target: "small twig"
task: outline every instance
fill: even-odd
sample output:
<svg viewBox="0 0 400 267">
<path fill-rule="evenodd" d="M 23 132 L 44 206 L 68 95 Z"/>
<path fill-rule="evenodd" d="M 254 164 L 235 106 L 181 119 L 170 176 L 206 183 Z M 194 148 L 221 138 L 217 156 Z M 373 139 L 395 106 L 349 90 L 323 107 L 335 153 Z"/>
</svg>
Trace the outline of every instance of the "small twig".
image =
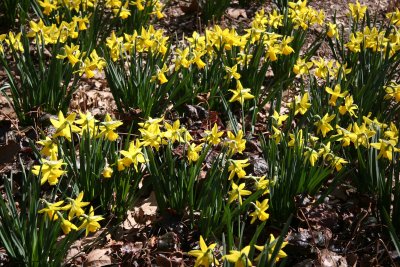
<svg viewBox="0 0 400 267">
<path fill-rule="evenodd" d="M 312 242 L 315 248 L 317 248 L 317 246 L 315 242 L 315 239 L 314 234 L 310 225 L 307 218 L 306 217 L 304 213 L 301 208 L 299 210 L 301 213 L 311 233 L 312 237 Z"/>
<path fill-rule="evenodd" d="M 19 129 L 18 124 L 14 122 L 16 121 L 10 117 L 2 110 L 0 110 L 0 113 L 6 117 L 8 119 L 18 132 L 20 132 Z"/>
<path fill-rule="evenodd" d="M 364 213 L 361 217 L 357 222 L 355 227 L 352 233 L 352 236 L 348 243 L 347 242 L 346 248 L 346 252 L 348 248 L 352 240 L 353 241 L 357 235 L 358 230 L 359 232 L 360 226 L 363 220 L 367 217 L 368 213 L 367 211 L 364 211 Z"/>
<path fill-rule="evenodd" d="M 387 247 L 383 240 L 380 238 L 378 240 L 383 246 L 389 256 L 389 258 L 392 264 L 392 266 L 396 266 L 396 264 L 393 260 Z"/>
</svg>

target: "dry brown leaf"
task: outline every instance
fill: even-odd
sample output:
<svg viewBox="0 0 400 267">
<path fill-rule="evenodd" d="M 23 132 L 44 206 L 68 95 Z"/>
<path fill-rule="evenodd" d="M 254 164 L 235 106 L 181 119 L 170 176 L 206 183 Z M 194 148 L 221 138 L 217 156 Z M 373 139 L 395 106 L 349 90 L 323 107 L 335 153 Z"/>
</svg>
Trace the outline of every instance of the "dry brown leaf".
<svg viewBox="0 0 400 267">
<path fill-rule="evenodd" d="M 183 257 L 182 253 L 174 253 L 169 256 L 162 254 L 158 254 L 156 258 L 156 262 L 158 266 L 163 266 L 168 267 L 166 266 L 175 267 L 181 267 L 185 266 L 183 261 Z"/>
<path fill-rule="evenodd" d="M 112 264 L 111 257 L 108 255 L 111 253 L 111 249 L 96 249 L 92 251 L 87 255 L 87 259 L 85 263 L 84 262 L 84 267 L 97 267 L 104 266 Z"/>
<path fill-rule="evenodd" d="M 140 224 L 149 224 L 155 219 L 157 212 L 157 204 L 156 197 L 154 192 L 152 192 L 149 197 L 144 200 L 142 205 L 138 208 L 135 208 L 135 215 L 134 220 Z"/>
<path fill-rule="evenodd" d="M 349 266 L 347 264 L 346 258 L 336 254 L 336 253 L 331 251 L 327 249 L 324 249 L 319 252 L 319 259 L 321 266 L 322 267 L 345 267 Z"/>
<path fill-rule="evenodd" d="M 125 220 L 122 225 L 125 231 L 126 230 L 130 230 L 134 228 L 138 228 L 139 224 L 137 223 L 135 219 L 134 212 L 132 211 L 128 211 L 128 215 L 126 219 Z"/>
<path fill-rule="evenodd" d="M 134 243 L 130 242 L 125 244 L 120 248 L 121 255 L 134 254 L 140 251 L 143 247 L 143 243 L 141 242 L 136 242 Z"/>
<path fill-rule="evenodd" d="M 238 19 L 240 17 L 247 18 L 246 10 L 244 9 L 237 9 L 233 8 L 229 8 L 227 9 L 227 13 L 231 18 L 236 19 Z"/>
<path fill-rule="evenodd" d="M 82 240 L 77 240 L 71 245 L 67 253 L 67 257 L 66 255 L 64 262 L 65 263 L 69 262 L 72 258 L 76 257 L 81 251 Z"/>
</svg>

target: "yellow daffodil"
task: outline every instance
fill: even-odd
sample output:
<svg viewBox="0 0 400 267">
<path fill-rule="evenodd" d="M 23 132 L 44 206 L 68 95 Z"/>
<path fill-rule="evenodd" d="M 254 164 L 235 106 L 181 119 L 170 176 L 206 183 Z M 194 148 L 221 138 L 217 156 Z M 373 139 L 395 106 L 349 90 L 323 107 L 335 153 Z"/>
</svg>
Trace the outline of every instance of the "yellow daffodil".
<svg viewBox="0 0 400 267">
<path fill-rule="evenodd" d="M 145 146 L 149 146 L 153 147 L 158 151 L 160 146 L 163 142 L 163 136 L 161 132 L 159 124 L 156 122 L 157 123 L 152 123 L 147 125 L 143 124 L 144 127 L 139 129 L 140 133 L 141 132 L 143 144 Z"/>
<path fill-rule="evenodd" d="M 272 234 L 270 234 L 270 237 L 267 254 L 267 258 L 268 262 L 270 260 L 272 255 L 275 250 L 275 247 L 277 242 Z M 288 243 L 287 241 L 283 241 L 280 249 L 278 252 L 275 259 L 276 262 L 283 258 L 287 257 L 287 254 L 282 250 Z M 253 246 L 258 250 L 262 252 L 265 250 L 265 246 L 261 246 L 255 245 Z M 254 260 L 258 262 L 262 259 L 261 258 L 262 254 L 261 254 Z"/>
<path fill-rule="evenodd" d="M 352 52 L 357 53 L 361 51 L 361 43 L 363 42 L 364 38 L 365 37 L 361 34 L 363 33 L 357 33 L 355 36 L 353 33 L 350 35 L 350 39 L 349 42 L 345 44 L 345 48 L 346 47 Z"/>
<path fill-rule="evenodd" d="M 235 154 L 237 153 L 242 154 L 242 153 L 245 149 L 246 140 L 244 139 L 243 138 L 243 131 L 241 130 L 239 130 L 236 136 L 230 131 L 227 132 L 228 141 L 227 141 L 229 148 L 229 153 L 231 154 Z"/>
<path fill-rule="evenodd" d="M 374 148 L 379 150 L 378 159 L 382 157 L 385 158 L 387 158 L 390 162 L 392 159 L 393 152 L 400 152 L 400 149 L 395 147 L 396 144 L 395 141 L 391 140 L 379 139 L 379 142 L 375 143 L 370 143 L 370 146 Z"/>
<path fill-rule="evenodd" d="M 342 94 L 341 89 L 341 88 L 340 84 L 336 84 L 333 91 L 330 87 L 326 87 L 325 90 L 325 91 L 331 95 L 330 99 L 329 100 L 329 104 L 332 106 L 336 106 L 337 97 L 338 98 L 344 98 L 348 93 L 348 91 L 343 92 Z"/>
<path fill-rule="evenodd" d="M 193 54 L 194 56 L 192 60 L 191 58 L 191 62 L 195 63 L 196 65 L 199 69 L 203 69 L 206 65 L 202 59 L 201 58 L 205 53 L 206 52 L 202 52 L 195 50 L 193 50 Z"/>
<path fill-rule="evenodd" d="M 138 140 L 140 139 L 136 139 L 136 141 L 131 141 L 129 147 L 128 151 L 122 150 L 120 152 L 124 157 L 122 160 L 124 167 L 128 167 L 132 164 L 133 164 L 136 171 L 138 171 L 138 170 L 139 163 L 145 163 L 145 160 L 144 155 L 142 152 L 142 148 L 141 148 L 143 144 Z"/>
<path fill-rule="evenodd" d="M 78 227 L 70 221 L 65 219 L 62 216 L 61 218 L 61 228 L 66 236 L 68 234 L 72 231 L 70 230 L 78 230 Z"/>
<path fill-rule="evenodd" d="M 232 183 L 232 189 L 229 193 L 229 196 L 228 203 L 231 203 L 237 199 L 238 199 L 240 205 L 242 205 L 242 196 L 251 195 L 252 193 L 251 191 L 243 189 L 245 188 L 245 183 L 241 183 L 239 186 L 233 182 Z"/>
<path fill-rule="evenodd" d="M 54 151 L 53 152 L 50 160 L 42 159 L 42 164 L 33 166 L 32 171 L 32 173 L 38 176 L 41 175 L 41 185 L 43 185 L 46 181 L 52 186 L 57 184 L 58 182 L 58 178 L 67 172 L 61 169 L 61 167 L 67 163 L 64 163 L 62 159 L 58 160 L 56 155 Z"/>
<path fill-rule="evenodd" d="M 300 58 L 298 58 L 295 65 L 293 67 L 293 72 L 298 76 L 306 74 L 308 74 L 310 69 L 311 69 L 314 63 L 312 62 L 305 62 L 305 60 Z"/>
<path fill-rule="evenodd" d="M 282 134 L 281 130 L 280 130 L 274 126 L 272 126 L 272 127 L 274 134 L 270 136 L 272 137 L 270 138 L 274 138 L 275 140 L 275 142 L 276 144 L 280 143 L 282 136 Z"/>
<path fill-rule="evenodd" d="M 238 80 L 242 77 L 241 76 L 237 71 L 238 66 L 236 63 L 235 65 L 231 67 L 225 66 L 225 70 L 227 74 L 224 78 L 229 80 L 233 78 L 237 80 Z"/>
<path fill-rule="evenodd" d="M 62 112 L 60 111 L 58 115 L 58 119 L 59 120 L 51 119 L 50 120 L 52 124 L 56 129 L 56 131 L 54 135 L 53 136 L 54 138 L 60 136 L 64 137 L 69 141 L 71 141 L 71 133 L 74 132 L 80 132 L 80 131 L 79 127 L 75 126 L 74 123 L 76 115 L 76 113 L 72 113 L 65 118 Z"/>
<path fill-rule="evenodd" d="M 139 11 L 143 11 L 144 10 L 143 1 L 144 0 L 134 0 L 136 1 L 131 1 L 131 5 L 132 5 L 136 6 Z"/>
<path fill-rule="evenodd" d="M 207 130 L 205 130 L 206 137 L 202 140 L 204 140 L 214 145 L 218 145 L 220 142 L 221 141 L 220 138 L 223 134 L 223 132 L 218 132 L 218 127 L 216 123 L 215 123 L 211 131 Z"/>
<path fill-rule="evenodd" d="M 87 16 L 83 17 L 79 17 L 75 16 L 71 19 L 74 19 L 72 20 L 78 24 L 79 31 L 87 30 L 87 24 L 89 24 L 89 20 Z"/>
<path fill-rule="evenodd" d="M 179 70 L 181 66 L 187 69 L 188 68 L 190 67 L 191 63 L 191 62 L 189 59 L 188 61 L 189 49 L 188 47 L 182 50 L 178 49 L 175 50 L 175 57 L 172 61 L 175 65 L 175 71 L 177 71 Z"/>
<path fill-rule="evenodd" d="M 307 112 L 308 108 L 311 107 L 311 103 L 309 103 L 309 95 L 307 91 L 302 97 L 298 96 L 296 97 L 294 102 L 292 105 L 293 108 L 294 106 L 295 114 L 296 115 L 299 113 L 303 115 Z"/>
<path fill-rule="evenodd" d="M 101 124 L 99 128 L 100 132 L 98 135 L 98 137 L 104 136 L 104 137 L 110 141 L 114 141 L 119 137 L 118 134 L 114 132 L 116 129 L 117 128 L 123 124 L 121 121 L 114 121 L 112 120 L 110 115 L 108 114 L 106 114 L 104 122 L 99 123 Z"/>
<path fill-rule="evenodd" d="M 230 254 L 224 256 L 223 258 L 232 263 L 235 263 L 234 267 L 239 267 L 252 266 L 252 264 L 248 256 L 248 255 L 250 251 L 250 246 L 247 246 L 242 249 L 243 250 L 238 251 L 234 250 L 230 250 Z"/>
<path fill-rule="evenodd" d="M 372 130 L 367 127 L 365 123 L 361 124 L 360 127 L 357 123 L 353 123 L 352 132 L 353 134 L 350 135 L 351 140 L 355 147 L 358 148 L 359 144 L 367 148 L 369 147 L 369 138 L 370 138 L 376 134 L 376 131 Z"/>
<path fill-rule="evenodd" d="M 202 236 L 200 236 L 200 242 L 199 240 L 200 250 L 192 250 L 187 253 L 191 256 L 196 257 L 195 265 L 193 266 L 198 267 L 208 267 L 212 265 L 212 264 L 216 265 L 220 265 L 218 261 L 215 257 L 213 253 L 213 249 L 214 249 L 216 245 L 215 243 L 208 246 L 206 244 Z"/>
<path fill-rule="evenodd" d="M 86 212 L 81 208 L 84 207 L 90 204 L 90 202 L 82 202 L 82 201 L 84 194 L 83 192 L 80 192 L 76 199 L 68 198 L 67 199 L 69 202 L 71 206 L 68 216 L 68 219 L 71 220 L 74 216 L 79 217 Z"/>
<path fill-rule="evenodd" d="M 85 233 L 86 237 L 89 233 L 90 232 L 95 232 L 102 226 L 97 222 L 104 219 L 103 217 L 98 215 L 94 215 L 93 207 L 91 205 L 90 210 L 88 215 L 84 214 L 82 214 L 83 218 L 83 222 L 82 223 L 79 227 L 78 230 L 84 229 L 85 227 L 86 231 Z"/>
<path fill-rule="evenodd" d="M 261 203 L 257 200 L 255 204 L 253 204 L 255 208 L 255 211 L 254 211 L 248 215 L 252 217 L 251 224 L 252 224 L 256 221 L 257 217 L 260 221 L 265 221 L 269 218 L 269 214 L 265 211 L 269 208 L 268 201 L 269 201 L 268 199 L 264 199 Z"/>
<path fill-rule="evenodd" d="M 122 44 L 123 44 L 123 37 L 119 37 L 117 38 L 114 31 L 113 31 L 111 35 L 111 36 L 106 39 L 106 45 L 110 50 L 111 59 L 114 61 L 115 61 L 120 57 Z"/>
<path fill-rule="evenodd" d="M 314 62 L 315 70 L 314 75 L 317 77 L 324 79 L 326 79 L 332 72 L 332 71 L 334 64 L 335 61 L 331 60 L 326 60 L 322 58 L 319 58 L 319 60 L 312 60 L 313 64 Z"/>
<path fill-rule="evenodd" d="M 98 55 L 95 49 L 91 53 L 89 58 L 85 58 L 85 59 L 79 69 L 79 74 L 81 75 L 85 74 L 88 79 L 93 78 L 95 75 L 95 70 L 102 71 L 106 64 L 104 59 L 98 56 Z"/>
<path fill-rule="evenodd" d="M 340 114 L 343 115 L 348 112 L 349 113 L 351 117 L 353 117 L 357 118 L 357 116 L 355 113 L 355 112 L 358 108 L 359 107 L 355 104 L 354 103 L 353 96 L 349 95 L 347 96 L 346 96 L 344 105 L 340 106 L 339 109 Z"/>
<path fill-rule="evenodd" d="M 187 146 L 187 157 L 189 161 L 189 163 L 194 162 L 195 162 L 199 159 L 199 155 L 198 153 L 202 150 L 203 146 L 203 144 L 195 145 L 197 144 L 192 143 Z"/>
<path fill-rule="evenodd" d="M 103 170 L 102 173 L 103 178 L 111 178 L 113 171 L 111 167 L 107 164 L 106 165 Z"/>
<path fill-rule="evenodd" d="M 266 178 L 265 174 L 264 176 L 260 177 L 256 177 L 250 176 L 251 177 L 255 180 L 256 189 L 259 190 L 264 190 L 263 196 L 264 195 L 268 193 L 269 193 L 270 180 Z"/>
<path fill-rule="evenodd" d="M 325 145 L 326 144 L 321 143 L 321 147 L 318 151 L 318 156 L 322 156 L 324 160 L 331 152 L 331 142 L 329 142 Z"/>
<path fill-rule="evenodd" d="M 168 69 L 167 65 L 164 64 L 162 68 L 157 70 L 157 71 L 156 75 L 152 76 L 151 81 L 159 80 L 159 84 L 163 84 L 167 82 L 168 82 L 168 80 L 165 75 L 165 74 L 168 70 Z"/>
<path fill-rule="evenodd" d="M 80 50 L 79 49 L 79 45 L 76 45 L 72 44 L 71 46 L 67 45 L 64 46 L 64 50 L 65 54 L 63 55 L 57 55 L 56 57 L 57 59 L 61 59 L 68 58 L 68 59 L 70 63 L 73 67 L 79 62 L 80 62 L 82 56 L 84 56 L 84 54 L 81 54 Z"/>
<path fill-rule="evenodd" d="M 394 12 L 390 12 L 386 14 L 386 18 L 390 19 L 390 23 L 398 27 L 400 27 L 400 12 L 399 8 L 396 8 Z"/>
<path fill-rule="evenodd" d="M 342 169 L 343 165 L 343 164 L 347 164 L 349 162 L 344 159 L 340 157 L 336 156 L 334 156 L 331 160 L 331 166 L 335 167 L 336 171 L 340 171 Z"/>
<path fill-rule="evenodd" d="M 57 155 L 58 151 L 58 146 L 56 142 L 52 139 L 47 136 L 46 136 L 45 140 L 40 140 L 36 142 L 38 144 L 43 146 L 41 150 L 40 151 L 41 154 L 45 156 L 51 156 L 52 152 L 53 153 Z"/>
<path fill-rule="evenodd" d="M 250 163 L 248 163 L 248 159 L 243 159 L 245 160 L 229 160 L 230 164 L 228 168 L 228 170 L 230 173 L 229 178 L 227 179 L 232 180 L 236 173 L 239 179 L 242 178 L 246 177 L 246 173 L 243 168 L 244 168 L 250 165 Z"/>
<path fill-rule="evenodd" d="M 57 211 L 64 211 L 70 209 L 71 205 L 69 204 L 62 207 L 60 206 L 64 204 L 64 201 L 62 200 L 54 203 L 50 203 L 46 201 L 44 201 L 46 207 L 38 211 L 38 213 L 46 213 L 49 219 L 54 221 L 58 219 L 59 216 L 58 215 Z"/>
<path fill-rule="evenodd" d="M 49 0 L 46 0 L 42 1 L 38 1 L 39 5 L 43 8 L 43 14 L 47 16 L 49 16 L 52 11 L 57 9 L 57 2 L 56 2 Z"/>
<path fill-rule="evenodd" d="M 311 165 L 311 166 L 315 166 L 315 162 L 317 161 L 319 156 L 318 152 L 313 149 L 312 149 L 308 147 L 305 147 L 306 151 L 304 153 L 304 157 L 309 160 L 309 161 Z"/>
<path fill-rule="evenodd" d="M 180 126 L 180 122 L 181 121 L 177 120 L 171 125 L 165 121 L 164 125 L 166 130 L 163 134 L 165 138 L 169 140 L 173 143 L 176 141 L 181 142 L 188 142 L 192 140 L 193 139 L 189 132 L 188 132 L 186 128 Z"/>
<path fill-rule="evenodd" d="M 293 48 L 288 45 L 293 41 L 294 38 L 293 37 L 289 37 L 285 36 L 282 40 L 281 43 L 281 47 L 280 49 L 283 55 L 289 55 L 293 53 L 295 53 L 294 52 Z"/>
<path fill-rule="evenodd" d="M 74 122 L 79 125 L 80 125 L 81 129 L 80 135 L 81 134 L 82 136 L 85 132 L 89 132 L 91 137 L 93 137 L 97 135 L 98 128 L 94 125 L 99 121 L 94 118 L 94 117 L 89 111 L 85 112 L 87 113 L 85 114 L 80 111 L 79 112 L 79 119 Z"/>
<path fill-rule="evenodd" d="M 389 139 L 394 141 L 395 144 L 397 144 L 399 137 L 399 132 L 396 126 L 392 121 L 388 130 L 384 132 L 384 136 Z"/>
<path fill-rule="evenodd" d="M 349 8 L 351 17 L 356 21 L 361 21 L 364 17 L 365 14 L 367 10 L 367 6 L 361 5 L 358 0 L 357 0 L 355 4 L 351 3 L 349 3 Z"/>
<path fill-rule="evenodd" d="M 300 146 L 300 147 L 303 146 L 304 141 L 303 136 L 303 132 L 301 128 L 297 133 L 298 134 L 289 134 L 290 141 L 288 143 L 288 147 Z"/>
<path fill-rule="evenodd" d="M 400 101 L 400 84 L 398 84 L 393 82 L 386 86 L 385 85 L 384 89 L 386 93 L 386 94 L 384 98 L 387 99 L 394 99 L 398 104 Z"/>
<path fill-rule="evenodd" d="M 275 109 L 274 111 L 274 115 L 273 113 L 272 117 L 275 121 L 277 126 L 282 126 L 283 122 L 288 118 L 288 115 L 280 115 Z"/>
<path fill-rule="evenodd" d="M 337 30 L 337 25 L 333 23 L 329 22 L 328 23 L 328 29 L 327 36 L 330 38 L 338 39 L 339 37 L 338 28 Z"/>
<path fill-rule="evenodd" d="M 334 114 L 329 116 L 328 112 L 327 114 L 325 114 L 323 118 L 322 118 L 313 125 L 317 126 L 317 135 L 320 131 L 321 132 L 323 137 L 325 137 L 328 132 L 334 129 L 332 127 L 330 124 L 330 122 L 334 119 L 336 115 Z"/>
<path fill-rule="evenodd" d="M 153 14 L 155 14 L 157 18 L 157 19 L 161 19 L 165 17 L 165 16 L 162 12 L 162 8 L 163 10 L 164 6 L 161 2 L 157 1 L 156 0 L 154 7 L 154 11 L 149 14 L 155 15 Z"/>
<path fill-rule="evenodd" d="M 250 94 L 251 89 L 249 88 L 244 88 L 239 80 L 237 80 L 236 83 L 237 83 L 236 90 L 234 90 L 230 89 L 229 92 L 230 90 L 233 94 L 233 95 L 229 101 L 229 102 L 233 102 L 237 101 L 243 106 L 244 101 L 249 99 L 253 99 L 254 97 L 254 95 Z"/>
<path fill-rule="evenodd" d="M 280 26 L 283 26 L 283 22 L 282 24 L 283 19 L 283 15 L 279 14 L 275 8 L 272 13 L 269 14 L 268 19 L 268 25 L 269 25 L 275 29 L 276 29 Z"/>
</svg>

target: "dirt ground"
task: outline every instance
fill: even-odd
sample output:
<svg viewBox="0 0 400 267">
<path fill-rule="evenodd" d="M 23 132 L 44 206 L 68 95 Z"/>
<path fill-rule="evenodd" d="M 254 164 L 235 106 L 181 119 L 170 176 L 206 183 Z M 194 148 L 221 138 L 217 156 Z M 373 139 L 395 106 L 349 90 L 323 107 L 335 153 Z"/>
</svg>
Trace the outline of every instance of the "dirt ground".
<svg viewBox="0 0 400 267">
<path fill-rule="evenodd" d="M 376 200 L 368 196 L 360 194 L 350 185 L 350 181 L 345 181 L 323 199 L 322 203 L 315 204 L 317 197 L 299 196 L 297 203 L 299 210 L 291 226 L 287 239 L 290 243 L 284 249 L 289 256 L 287 266 L 400 266 L 400 257 L 392 245 L 384 227 L 374 215 Z M 155 263 L 159 266 L 192 266 L 194 261 L 183 254 L 194 247 L 197 241 L 185 222 L 170 218 L 161 218 L 156 211 L 157 207 L 152 193 L 147 198 L 143 199 L 139 205 L 129 212 L 127 220 L 112 234 L 100 231 L 94 236 L 79 240 L 72 248 L 67 258 L 80 252 L 79 257 L 75 257 L 67 264 L 71 266 L 102 266 L 117 262 L 116 266 L 150 266 Z M 19 126 L 17 119 L 6 97 L 0 96 L 0 172 L 5 174 L 18 169 L 17 156 L 22 155 L 30 165 L 33 159 L 29 147 L 28 140 L 38 137 L 36 126 L 26 127 Z M 70 106 L 71 110 L 89 110 L 95 115 L 110 113 L 116 114 L 115 104 L 105 79 L 100 77 L 96 80 L 83 81 Z M 177 0 L 170 0 L 164 11 L 166 17 L 156 25 L 166 30 L 172 38 L 178 40 L 194 31 L 203 31 L 205 25 L 201 25 L 194 9 L 190 7 L 190 3 Z M 259 5 L 252 5 L 245 9 L 233 3 L 219 23 L 227 27 L 241 28 L 249 24 Z M 346 18 L 348 0 L 327 0 L 325 1 L 311 1 L 310 5 L 318 9 L 324 9 L 327 16 L 336 15 L 339 22 L 344 22 Z M 387 0 L 359 1 L 369 6 L 369 10 L 381 16 L 396 4 Z M 0 248 L 0 267 L 6 260 L 5 250 Z M 4 71 L 0 68 L 0 88 L 6 80 Z M 328 48 L 321 47 L 319 52 L 321 56 L 329 55 Z M 85 246 L 97 238 L 96 243 L 89 248 Z M 270 9 L 272 3 L 266 2 L 263 7 Z M 40 114 L 45 119 L 47 114 Z M 259 155 L 250 155 L 254 158 Z"/>
</svg>

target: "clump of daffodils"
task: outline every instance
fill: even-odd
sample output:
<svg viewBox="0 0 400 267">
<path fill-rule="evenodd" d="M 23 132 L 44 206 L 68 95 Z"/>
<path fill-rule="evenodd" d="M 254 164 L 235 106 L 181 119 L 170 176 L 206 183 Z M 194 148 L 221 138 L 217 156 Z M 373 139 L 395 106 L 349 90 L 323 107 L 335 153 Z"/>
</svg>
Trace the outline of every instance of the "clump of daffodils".
<svg viewBox="0 0 400 267">
<path fill-rule="evenodd" d="M 235 263 L 235 266 L 253 266 L 252 261 L 256 262 L 260 262 L 263 257 L 269 261 L 270 261 L 273 253 L 274 253 L 277 241 L 273 235 L 271 234 L 269 238 L 269 242 L 265 246 L 261 245 L 252 245 L 259 253 L 257 257 L 254 257 L 254 259 L 250 258 L 249 254 L 251 249 L 250 245 L 244 247 L 240 250 L 235 250 L 233 249 L 229 251 L 229 254 L 223 255 L 220 260 L 229 261 L 227 262 Z M 206 266 L 219 266 L 220 262 L 216 256 L 215 253 L 218 244 L 214 243 L 207 246 L 202 236 L 200 236 L 199 245 L 199 249 L 195 249 L 188 252 L 190 256 L 197 257 L 194 265 L 195 267 Z M 284 241 L 275 257 L 274 262 L 276 262 L 283 258 L 287 257 L 287 254 L 282 250 L 289 242 Z"/>
<path fill-rule="evenodd" d="M 98 222 L 104 219 L 103 217 L 98 215 L 94 215 L 94 211 L 91 205 L 89 211 L 87 214 L 83 208 L 88 206 L 91 202 L 83 202 L 83 191 L 76 197 L 76 199 L 68 198 L 64 201 L 62 200 L 54 203 L 50 203 L 45 200 L 42 201 L 45 207 L 38 212 L 41 213 L 45 213 L 50 220 L 55 221 L 59 220 L 61 223 L 60 225 L 62 230 L 65 235 L 69 234 L 72 230 L 77 231 L 84 229 L 86 236 L 91 232 L 95 232 L 101 227 Z M 80 222 L 80 227 L 76 226 L 76 222 Z"/>
</svg>

